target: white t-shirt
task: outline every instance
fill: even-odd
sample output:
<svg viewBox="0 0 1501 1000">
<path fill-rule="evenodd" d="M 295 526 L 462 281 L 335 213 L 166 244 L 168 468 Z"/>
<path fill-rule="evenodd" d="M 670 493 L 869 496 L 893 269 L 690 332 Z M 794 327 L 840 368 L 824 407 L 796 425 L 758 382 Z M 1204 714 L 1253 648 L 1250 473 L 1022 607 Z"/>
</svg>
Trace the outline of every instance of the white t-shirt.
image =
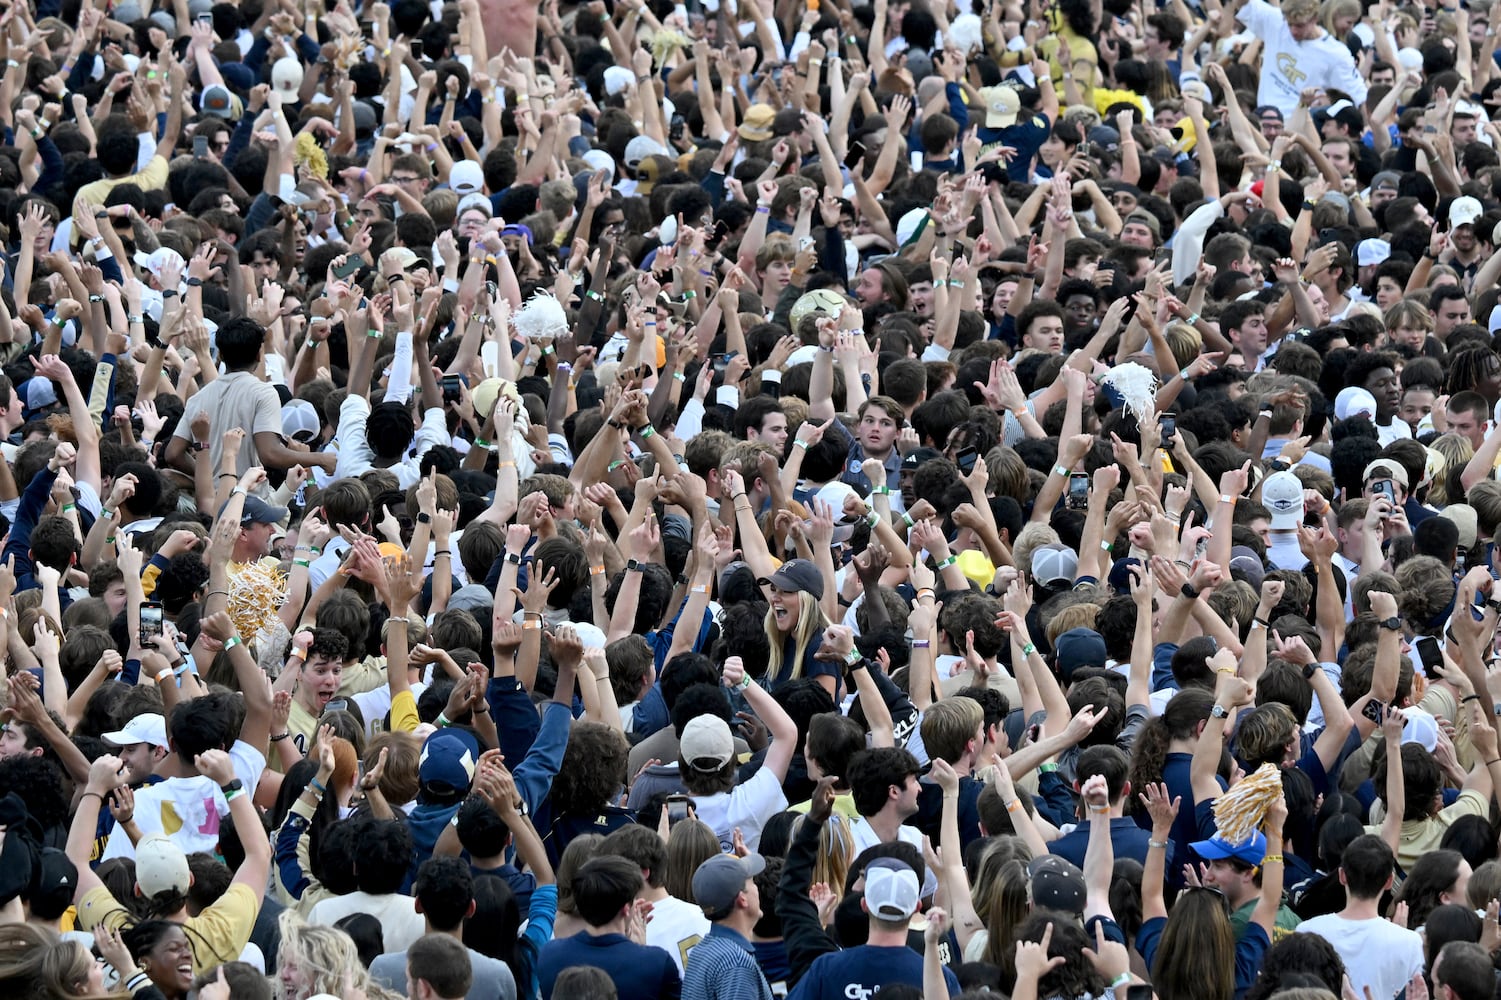
<svg viewBox="0 0 1501 1000">
<path fill-rule="evenodd" d="M 1324 31 L 1320 38 L 1301 42 L 1293 37 L 1280 10 L 1261 0 L 1249 0 L 1237 16 L 1254 34 L 1264 41 L 1264 51 L 1257 101 L 1258 105 L 1274 105 L 1286 116 L 1291 116 L 1297 108 L 1302 90 L 1312 87 L 1341 90 L 1348 94 L 1357 105 L 1365 103 L 1368 86 L 1358 73 L 1350 49 Z"/>
<path fill-rule="evenodd" d="M 1267 547 L 1267 559 L 1275 568 L 1294 571 L 1301 571 L 1308 561 L 1301 551 L 1296 534 L 1289 532 L 1272 532 L 1270 543 Z"/>
<path fill-rule="evenodd" d="M 769 769 L 762 767 L 749 781 L 737 785 L 730 792 L 704 796 L 693 796 L 697 818 L 714 830 L 725 852 L 732 850 L 734 830 L 738 827 L 746 846 L 753 851 L 757 849 L 762 826 L 775 814 L 786 809 L 789 804 L 782 789 L 780 780 Z"/>
<path fill-rule="evenodd" d="M 366 913 L 376 918 L 382 926 L 384 954 L 407 951 L 412 943 L 425 934 L 425 918 L 415 909 L 416 901 L 414 897 L 400 894 L 373 894 L 357 891 L 350 894 L 328 898 L 316 903 L 308 914 L 308 922 L 317 925 L 331 926 L 344 917 L 358 913 Z"/>
<path fill-rule="evenodd" d="M 660 948 L 670 954 L 681 976 L 691 949 L 710 931 L 711 924 L 699 906 L 671 896 L 653 902 L 646 930 L 646 945 Z"/>
<path fill-rule="evenodd" d="M 1394 417 L 1388 425 L 1375 424 L 1378 435 L 1378 440 L 1383 448 L 1394 441 L 1410 439 L 1413 435 L 1410 426 L 1403 420 Z"/>
<path fill-rule="evenodd" d="M 1417 932 L 1400 927 L 1385 919 L 1351 920 L 1335 914 L 1326 914 L 1305 921 L 1296 928 L 1297 932 L 1317 934 L 1330 943 L 1342 958 L 1356 995 L 1361 995 L 1368 986 L 1373 996 L 1388 997 L 1396 995 L 1412 977 L 1424 970 L 1424 956 L 1422 938 Z"/>
<path fill-rule="evenodd" d="M 135 822 L 143 837 L 155 833 L 165 834 L 186 853 L 217 851 L 221 821 L 229 812 L 229 806 L 216 782 L 204 775 L 175 777 L 143 787 L 135 792 Z M 229 754 L 235 775 L 243 784 L 247 793 L 253 797 L 266 762 L 266 758 L 248 743 L 238 740 L 230 748 Z M 106 844 L 100 860 L 108 860 L 116 857 L 135 858 L 135 847 L 128 836 L 116 826 Z"/>
<path fill-rule="evenodd" d="M 864 817 L 856 817 L 850 824 L 851 837 L 854 845 L 853 855 L 857 856 L 870 847 L 883 843 L 876 832 Z M 898 840 L 914 847 L 921 853 L 923 849 L 923 834 L 915 827 L 904 823 L 898 827 Z M 937 882 L 936 873 L 924 866 L 922 895 L 930 896 L 937 891 Z"/>
<path fill-rule="evenodd" d="M 367 691 L 356 693 L 348 697 L 360 707 L 367 738 L 372 738 L 385 728 L 383 722 L 392 705 L 392 697 L 389 682 Z M 421 682 L 410 685 L 413 698 L 419 700 L 427 685 Z"/>
</svg>

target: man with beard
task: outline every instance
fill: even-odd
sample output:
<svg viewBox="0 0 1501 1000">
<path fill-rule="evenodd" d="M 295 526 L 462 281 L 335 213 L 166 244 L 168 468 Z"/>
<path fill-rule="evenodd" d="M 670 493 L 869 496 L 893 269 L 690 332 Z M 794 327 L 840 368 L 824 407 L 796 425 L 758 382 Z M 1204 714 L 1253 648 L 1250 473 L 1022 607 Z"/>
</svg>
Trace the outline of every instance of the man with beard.
<svg viewBox="0 0 1501 1000">
<path fill-rule="evenodd" d="M 1401 404 L 1401 386 L 1396 371 L 1399 362 L 1395 355 L 1383 351 L 1359 354 L 1347 371 L 1347 383 L 1369 391 L 1376 402 L 1375 423 L 1380 444 L 1384 447 L 1393 441 L 1412 437 L 1411 430 L 1405 422 L 1396 418 Z"/>
<path fill-rule="evenodd" d="M 1449 254 L 1445 262 L 1459 272 L 1462 280 L 1472 278 L 1481 264 L 1482 252 L 1480 240 L 1476 231 L 1476 225 L 1483 213 L 1483 207 L 1478 199 L 1466 195 L 1455 199 L 1449 209 L 1450 230 L 1449 235 Z"/>
</svg>

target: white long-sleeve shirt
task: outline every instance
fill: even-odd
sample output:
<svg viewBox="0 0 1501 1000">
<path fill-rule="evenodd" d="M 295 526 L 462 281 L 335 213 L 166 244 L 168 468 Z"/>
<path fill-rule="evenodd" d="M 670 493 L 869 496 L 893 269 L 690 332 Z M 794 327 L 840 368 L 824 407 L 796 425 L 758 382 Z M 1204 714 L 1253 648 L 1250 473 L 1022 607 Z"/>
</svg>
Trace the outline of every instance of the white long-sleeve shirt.
<svg viewBox="0 0 1501 1000">
<path fill-rule="evenodd" d="M 1193 279 L 1199 263 L 1203 256 L 1205 237 L 1209 228 L 1224 215 L 1224 208 L 1220 200 L 1216 199 L 1196 209 L 1184 220 L 1173 237 L 1172 274 L 1174 285 L 1181 285 Z"/>
</svg>

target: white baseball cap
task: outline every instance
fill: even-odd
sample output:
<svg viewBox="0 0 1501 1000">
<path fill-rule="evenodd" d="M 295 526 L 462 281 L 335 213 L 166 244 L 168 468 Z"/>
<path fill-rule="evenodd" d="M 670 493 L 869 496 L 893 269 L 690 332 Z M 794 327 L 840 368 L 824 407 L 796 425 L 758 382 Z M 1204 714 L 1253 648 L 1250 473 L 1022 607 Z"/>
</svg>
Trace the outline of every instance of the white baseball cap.
<svg viewBox="0 0 1501 1000">
<path fill-rule="evenodd" d="M 481 164 L 471 160 L 461 160 L 453 165 L 449 175 L 449 187 L 462 197 L 483 191 L 484 183 L 483 170 Z"/>
<path fill-rule="evenodd" d="M 192 877 L 185 854 L 180 847 L 163 834 L 152 834 L 143 838 L 136 847 L 136 882 L 143 896 L 149 899 L 160 893 L 169 891 L 185 895 L 192 883 Z"/>
<path fill-rule="evenodd" d="M 170 749 L 163 715 L 155 713 L 145 713 L 133 717 L 121 730 L 102 734 L 102 739 L 120 748 L 146 743 L 165 749 Z"/>
<path fill-rule="evenodd" d="M 917 874 L 906 863 L 890 858 L 879 858 L 867 865 L 864 875 L 865 886 L 863 895 L 868 914 L 881 920 L 894 921 L 907 919 L 917 910 L 920 900 L 920 886 Z"/>
<path fill-rule="evenodd" d="M 733 736 L 727 723 L 718 716 L 705 714 L 688 721 L 679 742 L 679 757 L 695 770 L 713 773 L 726 766 L 734 756 Z"/>
<path fill-rule="evenodd" d="M 1384 262 L 1391 256 L 1391 245 L 1384 240 L 1376 238 L 1362 240 L 1357 247 L 1357 262 L 1360 267 L 1379 265 Z"/>
<path fill-rule="evenodd" d="M 1296 475 L 1288 471 L 1281 471 L 1268 476 L 1262 487 L 1262 503 L 1271 513 L 1271 529 L 1295 529 L 1302 525 L 1304 514 L 1303 484 Z"/>
<path fill-rule="evenodd" d="M 1461 196 L 1452 202 L 1449 209 L 1449 219 L 1451 226 L 1473 225 L 1483 214 L 1483 206 L 1479 200 L 1470 196 Z"/>
</svg>

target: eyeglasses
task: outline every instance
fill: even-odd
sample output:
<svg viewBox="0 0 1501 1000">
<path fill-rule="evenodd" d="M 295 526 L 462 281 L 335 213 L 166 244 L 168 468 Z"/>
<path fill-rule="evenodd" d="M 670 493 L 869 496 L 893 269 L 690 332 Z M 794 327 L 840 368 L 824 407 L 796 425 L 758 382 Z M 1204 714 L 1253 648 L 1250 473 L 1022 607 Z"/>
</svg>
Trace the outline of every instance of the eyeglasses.
<svg viewBox="0 0 1501 1000">
<path fill-rule="evenodd" d="M 389 179 L 394 183 L 400 184 L 411 183 L 420 180 L 420 178 L 414 175 L 408 175 L 400 176 L 392 175 Z"/>
</svg>

